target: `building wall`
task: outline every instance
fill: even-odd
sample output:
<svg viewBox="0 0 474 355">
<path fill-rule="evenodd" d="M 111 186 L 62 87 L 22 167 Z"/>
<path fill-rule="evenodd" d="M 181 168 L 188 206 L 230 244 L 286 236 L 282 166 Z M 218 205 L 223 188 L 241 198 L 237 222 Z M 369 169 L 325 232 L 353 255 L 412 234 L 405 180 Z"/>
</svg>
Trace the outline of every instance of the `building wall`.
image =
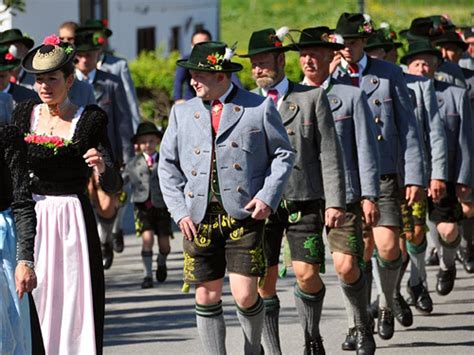
<svg viewBox="0 0 474 355">
<path fill-rule="evenodd" d="M 191 36 L 197 24 L 201 24 L 217 38 L 218 34 L 219 0 L 108 0 L 108 12 L 109 25 L 113 33 L 109 41 L 111 47 L 120 55 L 129 59 L 135 58 L 137 51 L 137 28 L 155 27 L 156 47 L 162 47 L 167 54 L 172 34 L 172 28 L 180 26 L 179 51 L 184 54 L 190 51 Z M 15 16 L 8 14 L 0 15 L 0 31 L 12 28 L 19 28 L 33 38 L 38 45 L 43 38 L 52 33 L 57 33 L 58 26 L 65 21 L 79 21 L 80 15 L 79 0 L 26 0 L 26 11 Z"/>
</svg>

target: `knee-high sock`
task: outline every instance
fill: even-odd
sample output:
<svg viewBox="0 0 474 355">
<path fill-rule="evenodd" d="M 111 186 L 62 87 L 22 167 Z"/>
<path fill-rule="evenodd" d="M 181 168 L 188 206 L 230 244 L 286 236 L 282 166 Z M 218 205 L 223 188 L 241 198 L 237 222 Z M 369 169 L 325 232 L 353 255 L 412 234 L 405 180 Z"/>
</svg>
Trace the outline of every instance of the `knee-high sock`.
<svg viewBox="0 0 474 355">
<path fill-rule="evenodd" d="M 263 300 L 258 296 L 257 302 L 251 308 L 242 308 L 237 305 L 237 315 L 243 331 L 245 339 L 244 351 L 245 355 L 260 355 L 261 351 L 261 339 L 265 314 Z"/>
<path fill-rule="evenodd" d="M 116 215 L 114 219 L 114 225 L 113 223 L 112 233 L 118 233 L 121 231 L 122 227 L 122 223 L 123 219 L 126 209 L 126 205 L 123 205 L 121 203 L 117 211 Z"/>
<path fill-rule="evenodd" d="M 427 243 L 426 236 L 424 236 L 423 241 L 420 245 L 416 245 L 409 242 L 407 242 L 407 251 L 411 261 L 410 278 L 409 285 L 414 286 L 418 285 L 421 283 L 425 283 L 426 279 L 425 258 L 426 251 L 427 247 Z"/>
<path fill-rule="evenodd" d="M 166 262 L 168 254 L 162 254 L 160 251 L 157 258 L 157 262 L 158 266 L 165 266 L 166 264 Z"/>
<path fill-rule="evenodd" d="M 355 326 L 355 317 L 353 308 L 349 299 L 341 284 L 341 291 L 347 316 L 348 325 L 348 329 L 354 328 Z M 342 285 L 342 280 L 341 283 Z M 367 304 L 366 307 L 367 309 Z"/>
<path fill-rule="evenodd" d="M 142 250 L 141 254 L 142 256 L 142 260 L 144 268 L 144 277 L 152 277 L 152 262 L 153 252 L 151 251 L 146 251 Z"/>
<path fill-rule="evenodd" d="M 393 299 L 399 272 L 402 261 L 401 252 L 399 258 L 393 261 L 385 260 L 377 254 L 377 265 L 378 271 L 380 278 L 380 282 L 382 291 L 379 298 L 379 307 L 393 309 Z"/>
<path fill-rule="evenodd" d="M 447 270 L 455 267 L 455 259 L 457 250 L 461 241 L 461 237 L 459 234 L 455 241 L 451 243 L 446 242 L 440 238 L 439 241 L 441 245 L 441 249 L 439 250 L 440 258 L 440 268 L 443 270 Z"/>
<path fill-rule="evenodd" d="M 361 271 L 365 274 L 367 287 L 366 286 L 367 294 L 367 306 L 369 306 L 371 302 L 373 274 L 373 264 L 371 259 L 365 263 L 365 268 Z"/>
<path fill-rule="evenodd" d="M 373 265 L 377 265 L 374 267 L 373 268 L 372 272 L 373 276 L 373 280 L 375 283 L 377 291 L 377 294 L 379 297 L 382 292 L 382 288 L 380 278 L 379 268 L 377 267 L 378 263 L 377 261 L 377 257 L 374 255 L 371 259 L 372 266 Z"/>
<path fill-rule="evenodd" d="M 279 321 L 280 303 L 279 299 L 277 295 L 269 298 L 263 298 L 265 310 L 265 316 L 263 330 L 263 342 L 266 353 L 270 354 L 281 355 L 281 349 L 279 335 Z"/>
<path fill-rule="evenodd" d="M 367 285 L 365 276 L 361 271 L 359 279 L 353 284 L 348 284 L 341 280 L 340 281 L 341 287 L 344 295 L 348 302 L 350 308 L 351 308 L 354 315 L 354 320 L 355 326 L 360 327 L 368 327 L 367 298 Z"/>
<path fill-rule="evenodd" d="M 428 229 L 427 236 L 428 247 L 434 247 L 438 252 L 441 247 L 441 245 L 439 239 L 439 234 L 437 230 L 436 224 L 428 218 L 427 219 L 426 221 Z"/>
<path fill-rule="evenodd" d="M 298 284 L 296 284 L 294 290 L 295 302 L 300 321 L 304 331 L 306 341 L 310 341 L 320 337 L 319 325 L 325 293 L 325 285 L 320 291 L 315 294 L 306 293 L 299 288 Z"/>
<path fill-rule="evenodd" d="M 196 316 L 198 332 L 206 354 L 213 354 L 222 355 L 226 354 L 225 343 L 226 330 L 221 301 L 219 303 L 212 305 L 202 305 L 196 304 Z"/>
<path fill-rule="evenodd" d="M 403 260 L 402 258 L 402 262 L 397 280 L 396 287 L 396 293 L 400 293 L 401 287 L 401 283 L 406 270 L 410 260 L 409 256 L 407 254 L 406 260 Z"/>
<path fill-rule="evenodd" d="M 474 219 L 466 219 L 461 222 L 462 228 L 462 237 L 461 246 L 462 248 L 467 250 L 471 250 L 473 245 L 474 221 Z"/>
</svg>

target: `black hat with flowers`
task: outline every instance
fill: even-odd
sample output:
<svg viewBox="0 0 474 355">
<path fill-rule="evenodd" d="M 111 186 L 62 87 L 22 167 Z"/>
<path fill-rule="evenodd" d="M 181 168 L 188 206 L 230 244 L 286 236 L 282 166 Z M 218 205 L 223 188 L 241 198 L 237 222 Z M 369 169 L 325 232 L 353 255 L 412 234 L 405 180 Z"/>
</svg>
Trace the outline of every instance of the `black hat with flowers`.
<svg viewBox="0 0 474 355">
<path fill-rule="evenodd" d="M 75 33 L 88 32 L 103 32 L 103 33 L 106 37 L 110 37 L 111 36 L 113 32 L 108 28 L 108 20 L 106 19 L 99 20 L 95 19 L 91 19 L 87 20 L 76 29 Z"/>
<path fill-rule="evenodd" d="M 312 47 L 326 47 L 335 50 L 339 50 L 345 47 L 342 41 L 342 37 L 333 33 L 328 27 L 324 26 L 320 26 L 318 27 L 306 28 L 301 31 L 300 37 L 298 42 L 289 46 L 294 50 L 300 50 L 301 48 Z"/>
<path fill-rule="evenodd" d="M 98 50 L 102 49 L 106 41 L 106 37 L 105 37 L 103 32 L 99 31 L 83 32 L 77 33 L 76 31 L 74 44 L 77 52 L 84 52 Z"/>
<path fill-rule="evenodd" d="M 9 52 L 9 47 L 7 46 L 1 45 L 0 48 L 0 71 L 6 71 L 11 70 L 17 67 L 21 64 L 21 60 L 18 59 L 14 57 L 12 53 Z"/>
<path fill-rule="evenodd" d="M 283 46 L 284 37 L 288 34 L 289 30 L 287 27 L 283 27 L 276 31 L 272 28 L 269 28 L 253 32 L 250 38 L 248 48 L 248 54 L 240 54 L 239 57 L 250 57 L 258 54 L 274 52 L 275 53 L 282 53 L 292 49 L 290 46 Z"/>
<path fill-rule="evenodd" d="M 439 36 L 440 37 L 433 42 L 438 46 L 442 46 L 444 44 L 454 44 L 461 48 L 463 52 L 466 51 L 469 46 L 469 44 L 465 42 L 464 41 L 459 33 L 452 31 L 454 32 L 446 32 Z"/>
<path fill-rule="evenodd" d="M 366 38 L 370 36 L 373 31 L 373 25 L 370 16 L 360 13 L 343 13 L 340 17 L 335 28 L 335 32 L 340 35 L 344 38 Z"/>
<path fill-rule="evenodd" d="M 155 124 L 154 123 L 149 121 L 144 121 L 146 122 L 142 122 L 138 125 L 137 130 L 135 134 L 132 138 L 132 143 L 136 143 L 138 137 L 145 135 L 151 134 L 155 135 L 161 139 L 163 136 L 163 132 L 157 128 Z"/>
<path fill-rule="evenodd" d="M 0 45 L 9 45 L 18 42 L 22 43 L 29 49 L 33 48 L 34 42 L 34 41 L 26 35 L 25 35 L 18 29 L 10 29 L 0 33 Z"/>
<path fill-rule="evenodd" d="M 68 63 L 74 58 L 75 54 L 74 48 L 71 44 L 59 41 L 61 40 L 54 34 L 46 37 L 41 45 L 31 50 L 22 60 L 22 66 L 25 71 L 30 73 L 37 74 L 52 72 L 58 70 Z"/>
<path fill-rule="evenodd" d="M 401 63 L 406 65 L 409 59 L 415 56 L 423 54 L 427 54 L 435 56 L 440 60 L 442 59 L 442 55 L 440 51 L 432 46 L 430 41 L 425 39 L 420 39 L 409 44 L 408 51 L 400 60 Z"/>
<path fill-rule="evenodd" d="M 381 29 L 374 31 L 368 38 L 367 43 L 364 47 L 364 50 L 369 51 L 367 50 L 372 50 L 380 48 L 387 52 L 391 51 L 395 46 L 391 39 L 387 38 L 386 32 L 382 29 Z"/>
<path fill-rule="evenodd" d="M 176 64 L 181 67 L 191 70 L 211 72 L 236 72 L 242 70 L 242 64 L 230 62 L 234 52 L 234 48 L 229 48 L 225 43 L 213 41 L 208 42 L 202 42 L 194 45 L 190 55 L 188 59 L 182 59 L 177 61 Z"/>
<path fill-rule="evenodd" d="M 416 18 L 412 20 L 410 27 L 408 30 L 401 31 L 400 34 L 407 38 L 408 41 L 416 41 L 421 39 L 425 39 L 436 40 L 445 33 L 449 32 L 453 32 L 455 30 L 455 26 L 450 20 L 443 16 L 439 15 L 432 15 L 434 16 Z"/>
</svg>

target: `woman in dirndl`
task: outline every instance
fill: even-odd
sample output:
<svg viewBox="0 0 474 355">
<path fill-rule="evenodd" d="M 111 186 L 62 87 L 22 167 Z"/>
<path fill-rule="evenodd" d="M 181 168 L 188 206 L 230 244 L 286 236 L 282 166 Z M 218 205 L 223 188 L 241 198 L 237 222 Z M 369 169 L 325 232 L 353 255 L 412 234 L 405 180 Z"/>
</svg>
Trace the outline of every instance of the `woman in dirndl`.
<svg viewBox="0 0 474 355">
<path fill-rule="evenodd" d="M 33 353 L 38 354 L 42 353 L 40 344 L 35 346 L 37 351 L 33 352 L 28 292 L 31 292 L 36 285 L 36 279 L 33 262 L 33 255 L 36 221 L 34 205 L 26 176 L 26 147 L 17 127 L 0 125 L 0 354 L 24 355 Z M 35 308 L 32 304 L 32 313 Z"/>
<path fill-rule="evenodd" d="M 35 267 L 38 285 L 33 294 L 38 313 L 46 354 L 102 354 L 105 294 L 104 289 L 104 277 L 100 245 L 94 215 L 86 193 L 86 185 L 91 174 L 98 174 L 99 183 L 106 192 L 115 193 L 122 187 L 121 175 L 114 169 L 107 133 L 107 115 L 96 104 L 80 108 L 69 101 L 68 92 L 74 81 L 74 49 L 70 44 L 61 42 L 56 35 L 46 37 L 43 44 L 30 51 L 23 60 L 22 65 L 25 71 L 36 75 L 36 89 L 42 102 L 28 101 L 18 104 L 13 113 L 12 122 L 19 127 L 27 144 L 27 168 L 38 221 L 36 230 L 35 251 Z"/>
</svg>

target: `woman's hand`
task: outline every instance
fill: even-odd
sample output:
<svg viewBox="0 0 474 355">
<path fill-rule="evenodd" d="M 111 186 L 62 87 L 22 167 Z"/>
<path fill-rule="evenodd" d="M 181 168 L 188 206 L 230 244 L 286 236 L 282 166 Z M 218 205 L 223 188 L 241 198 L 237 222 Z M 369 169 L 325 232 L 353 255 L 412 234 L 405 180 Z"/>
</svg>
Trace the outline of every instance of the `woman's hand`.
<svg viewBox="0 0 474 355">
<path fill-rule="evenodd" d="M 30 268 L 26 263 L 19 262 L 16 268 L 15 274 L 16 286 L 16 292 L 21 300 L 24 294 L 32 291 L 37 285 L 37 280 L 36 275 L 34 269 Z"/>
<path fill-rule="evenodd" d="M 105 171 L 105 163 L 104 163 L 102 154 L 96 149 L 94 148 L 90 148 L 83 156 L 87 165 L 95 170 L 100 174 L 103 174 Z"/>
</svg>

